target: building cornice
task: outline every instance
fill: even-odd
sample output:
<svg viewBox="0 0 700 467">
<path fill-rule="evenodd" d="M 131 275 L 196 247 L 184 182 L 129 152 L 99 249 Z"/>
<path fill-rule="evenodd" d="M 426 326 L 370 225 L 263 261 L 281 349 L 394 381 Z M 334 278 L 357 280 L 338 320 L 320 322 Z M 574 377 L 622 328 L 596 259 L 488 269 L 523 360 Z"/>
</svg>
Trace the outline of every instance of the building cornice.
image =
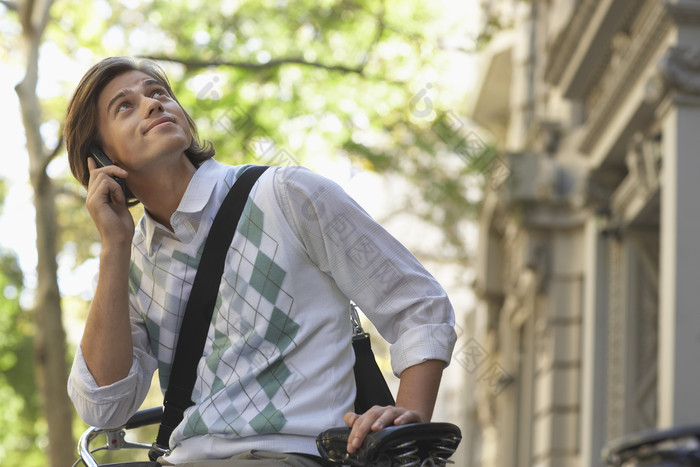
<svg viewBox="0 0 700 467">
<path fill-rule="evenodd" d="M 599 0 L 583 0 L 573 13 L 569 22 L 563 30 L 558 39 L 554 41 L 550 55 L 552 58 L 547 64 L 545 71 L 545 80 L 552 83 L 558 83 L 576 50 L 580 42 L 581 38 L 595 11 Z"/>
<path fill-rule="evenodd" d="M 610 64 L 616 62 L 621 43 L 625 44 L 627 36 L 627 28 L 630 22 L 634 18 L 644 2 L 640 0 L 610 0 L 598 2 L 595 11 L 582 35 L 578 39 L 577 46 L 572 55 L 567 58 L 567 65 L 558 83 L 563 95 L 570 99 L 583 99 L 591 89 L 605 73 Z"/>
<path fill-rule="evenodd" d="M 521 219 L 519 224 L 525 229 L 548 230 L 568 230 L 580 228 L 585 224 L 588 214 L 586 211 L 570 205 L 561 203 L 557 204 L 529 203 L 519 206 Z"/>
<path fill-rule="evenodd" d="M 676 3 L 666 2 L 666 8 L 669 14 L 677 25 L 693 25 L 695 26 L 700 25 L 700 4 L 695 1 L 681 1 Z"/>
<path fill-rule="evenodd" d="M 612 204 L 612 213 L 618 228 L 625 229 L 637 223 L 645 223 L 644 219 L 646 211 L 654 206 L 658 206 L 660 194 L 660 187 L 658 183 L 649 187 L 641 186 L 638 181 L 630 177 L 626 177 L 623 181 L 613 195 Z"/>
<path fill-rule="evenodd" d="M 659 75 L 662 80 L 662 84 L 678 93 L 690 96 L 700 96 L 700 47 L 679 46 L 669 48 L 659 62 L 658 67 Z"/>
<path fill-rule="evenodd" d="M 585 154 L 589 154 L 605 129 L 633 87 L 631 81 L 638 79 L 654 53 L 663 43 L 663 38 L 671 28 L 672 22 L 666 6 L 659 2 L 647 2 L 637 18 L 634 25 L 627 49 L 621 53 L 621 60 L 615 68 L 609 68 L 599 84 L 600 94 L 591 105 L 585 132 L 579 150 Z"/>
</svg>

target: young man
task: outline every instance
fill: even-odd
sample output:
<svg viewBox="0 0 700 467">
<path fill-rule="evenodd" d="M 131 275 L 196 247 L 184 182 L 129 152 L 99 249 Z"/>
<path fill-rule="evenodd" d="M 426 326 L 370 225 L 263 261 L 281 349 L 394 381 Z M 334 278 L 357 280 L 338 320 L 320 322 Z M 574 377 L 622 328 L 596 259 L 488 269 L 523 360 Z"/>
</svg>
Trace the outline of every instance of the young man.
<svg viewBox="0 0 700 467">
<path fill-rule="evenodd" d="M 355 452 L 368 432 L 392 425 L 430 420 L 443 368 L 450 359 L 455 340 L 453 310 L 444 291 L 411 254 L 375 222 L 335 184 L 304 169 L 272 167 L 255 184 L 230 247 L 206 344 L 199 366 L 191 406 L 169 440 L 173 452 L 160 461 L 167 466 L 211 459 L 228 459 L 227 463 L 194 465 L 247 465 L 243 459 L 260 459 L 260 465 L 318 465 L 306 455 L 316 453 L 315 438 L 322 430 L 345 423 L 352 428 L 348 449 Z M 154 64 L 116 56 L 99 62 L 83 77 L 67 109 L 65 136 L 72 172 L 87 188 L 87 208 L 101 236 L 102 246 L 96 291 L 69 380 L 69 392 L 80 416 L 90 425 L 110 428 L 124 423 L 142 403 L 157 367 L 162 391 L 166 390 L 179 329 L 203 245 L 222 200 L 244 167 L 222 165 L 213 159 L 213 147 L 200 144 L 194 122 L 178 103 L 164 73 Z M 353 298 L 391 345 L 392 368 L 401 379 L 395 406 L 375 407 L 363 414 L 352 413 L 355 393 L 348 300 Z M 88 153 L 95 144 L 116 164 L 98 168 Z M 125 201 L 142 202 L 146 213 L 135 228 Z M 128 201 L 114 177 L 125 179 Z"/>
</svg>

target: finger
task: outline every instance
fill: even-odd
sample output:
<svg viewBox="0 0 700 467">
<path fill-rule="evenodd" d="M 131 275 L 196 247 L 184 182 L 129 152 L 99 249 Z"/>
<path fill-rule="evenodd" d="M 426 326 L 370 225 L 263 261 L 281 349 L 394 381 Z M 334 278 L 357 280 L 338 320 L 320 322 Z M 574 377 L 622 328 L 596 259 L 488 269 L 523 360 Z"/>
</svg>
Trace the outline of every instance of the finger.
<svg viewBox="0 0 700 467">
<path fill-rule="evenodd" d="M 126 197 L 121 185 L 124 179 L 128 178 L 128 173 L 124 169 L 114 166 L 96 167 L 91 171 L 88 183 L 88 196 L 93 193 L 99 196 L 106 196 L 108 199 L 113 200 L 119 204 L 126 203 Z"/>
<path fill-rule="evenodd" d="M 113 178 L 110 177 L 111 183 L 108 185 L 109 189 L 109 195 L 112 201 L 118 204 L 124 204 L 126 201 L 125 196 L 120 184 Z"/>
<path fill-rule="evenodd" d="M 93 158 L 88 156 L 87 160 L 88 172 L 89 172 L 88 181 L 88 193 L 90 190 L 91 186 L 93 186 L 95 181 L 95 170 L 97 169 L 97 165 Z"/>
<path fill-rule="evenodd" d="M 418 423 L 423 422 L 423 420 L 419 413 L 414 411 L 406 411 L 406 412 L 398 416 L 393 422 L 394 425 L 402 425 L 412 423 Z"/>
<path fill-rule="evenodd" d="M 390 407 L 381 414 L 374 422 L 371 427 L 371 431 L 377 431 L 385 427 L 389 426 L 394 425 L 397 420 L 411 413 L 408 409 L 397 407 Z"/>
<path fill-rule="evenodd" d="M 348 427 L 352 428 L 352 427 L 355 422 L 359 417 L 359 415 L 353 412 L 347 412 L 344 417 L 344 422 Z"/>
<path fill-rule="evenodd" d="M 100 168 L 96 168 L 91 174 L 89 184 L 88 191 L 99 192 L 105 191 L 109 193 L 111 184 L 116 182 L 110 175 L 104 172 Z"/>
<path fill-rule="evenodd" d="M 100 204 L 105 203 L 110 204 L 113 202 L 117 204 L 123 204 L 126 202 L 125 197 L 120 185 L 112 176 L 104 172 L 101 167 L 99 171 L 95 171 L 91 176 L 88 188 L 88 195 L 87 200 L 90 204 L 94 202 Z"/>
<path fill-rule="evenodd" d="M 374 406 L 355 420 L 354 420 L 350 435 L 349 434 L 347 449 L 350 454 L 360 448 L 366 436 L 371 430 L 373 425 L 379 417 L 380 418 L 385 411 L 393 409 L 391 406 L 386 407 Z"/>
<path fill-rule="evenodd" d="M 106 176 L 97 171 L 93 167 L 93 171 L 90 173 L 90 177 L 88 183 L 88 199 L 105 191 L 104 184 L 108 183 L 109 177 Z"/>
<path fill-rule="evenodd" d="M 116 165 L 102 166 L 98 166 L 94 159 L 92 157 L 88 157 L 88 169 L 91 176 L 95 173 L 105 173 L 113 177 L 124 178 L 128 178 L 128 172 L 123 168 Z"/>
</svg>

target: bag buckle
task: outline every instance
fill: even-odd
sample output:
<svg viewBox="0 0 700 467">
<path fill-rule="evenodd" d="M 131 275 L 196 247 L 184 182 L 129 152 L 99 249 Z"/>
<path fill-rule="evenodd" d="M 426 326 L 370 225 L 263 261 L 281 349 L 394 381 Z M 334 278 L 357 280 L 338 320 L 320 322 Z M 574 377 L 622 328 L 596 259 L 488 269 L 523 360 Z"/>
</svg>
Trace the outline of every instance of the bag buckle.
<svg viewBox="0 0 700 467">
<path fill-rule="evenodd" d="M 362 327 L 358 312 L 359 308 L 353 301 L 350 301 L 350 318 L 353 329 L 353 337 L 361 336 L 365 334 L 365 332 Z"/>
<path fill-rule="evenodd" d="M 160 457 L 164 456 L 168 456 L 171 452 L 170 447 L 164 447 L 160 445 L 155 441 L 151 446 L 148 456 L 151 461 L 156 461 Z"/>
</svg>

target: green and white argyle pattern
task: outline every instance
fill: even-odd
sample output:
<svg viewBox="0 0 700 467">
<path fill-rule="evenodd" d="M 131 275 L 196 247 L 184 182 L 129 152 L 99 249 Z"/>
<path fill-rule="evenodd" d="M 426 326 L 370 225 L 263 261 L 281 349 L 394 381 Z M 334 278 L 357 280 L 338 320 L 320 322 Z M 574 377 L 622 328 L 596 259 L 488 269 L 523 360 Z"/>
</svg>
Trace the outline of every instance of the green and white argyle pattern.
<svg viewBox="0 0 700 467">
<path fill-rule="evenodd" d="M 196 405 L 187 411 L 182 437 L 211 433 L 239 436 L 280 432 L 287 421 L 283 411 L 290 399 L 286 384 L 294 374 L 285 363 L 283 355 L 294 347 L 299 326 L 289 315 L 294 299 L 282 288 L 287 273 L 275 260 L 280 253 L 279 243 L 265 231 L 265 215 L 250 197 L 247 202 L 229 253 L 204 351 L 204 357 L 198 367 L 198 378 L 192 395 Z M 149 335 L 152 350 L 159 362 L 159 375 L 162 389 L 167 388 L 177 335 L 203 246 L 194 253 L 177 250 L 168 255 L 157 252 L 148 260 L 146 255 L 138 257 L 140 265 L 133 261 L 131 271 L 131 293 L 137 297 Z M 181 290 L 179 297 L 165 291 Z M 167 241 L 161 247 L 167 249 Z"/>
</svg>

